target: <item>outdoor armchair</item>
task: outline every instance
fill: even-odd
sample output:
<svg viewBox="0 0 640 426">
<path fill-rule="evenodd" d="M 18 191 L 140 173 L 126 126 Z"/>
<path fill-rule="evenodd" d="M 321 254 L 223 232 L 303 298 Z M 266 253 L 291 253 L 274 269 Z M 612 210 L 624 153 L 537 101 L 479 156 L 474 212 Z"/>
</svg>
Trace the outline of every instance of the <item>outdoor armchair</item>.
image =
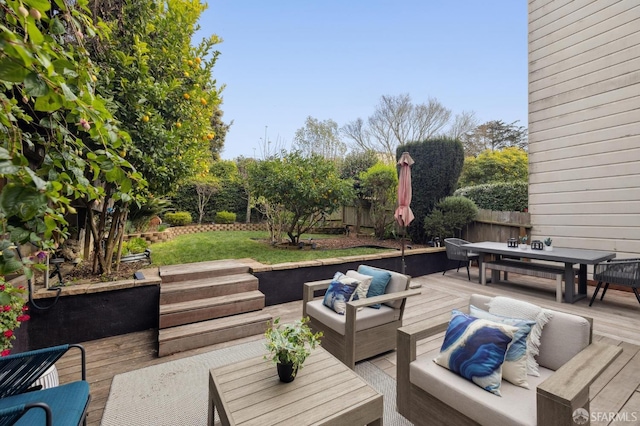
<svg viewBox="0 0 640 426">
<path fill-rule="evenodd" d="M 479 425 L 502 426 L 526 425 L 567 426 L 574 425 L 573 414 L 579 408 L 589 410 L 589 387 L 622 351 L 620 347 L 592 341 L 592 320 L 583 317 L 558 311 L 546 310 L 546 315 L 551 314 L 540 335 L 539 353 L 536 357 L 539 367 L 540 377 L 527 375 L 528 389 L 502 380 L 499 397 L 433 361 L 439 355 L 443 339 L 437 336 L 447 330 L 452 314 L 446 313 L 421 323 L 417 323 L 398 329 L 397 366 L 397 411 L 416 425 Z M 486 311 L 490 309 L 488 303 L 492 301 L 491 297 L 473 294 L 468 304 Z M 469 368 L 470 361 L 457 360 L 465 363 L 465 368 Z M 417 354 L 422 347 L 425 353 Z"/>
<path fill-rule="evenodd" d="M 448 238 L 444 240 L 446 249 L 447 257 L 450 260 L 454 260 L 458 261 L 457 271 L 464 262 L 466 267 L 469 281 L 471 280 L 470 275 L 469 266 L 472 260 L 478 260 L 479 256 L 477 253 L 471 252 L 461 246 L 470 242 L 468 241 L 457 238 Z M 447 269 L 445 268 L 443 275 L 446 273 Z"/>
<path fill-rule="evenodd" d="M 62 345 L 0 357 L 0 425 L 78 425 L 86 421 L 86 413 L 90 400 L 89 384 L 86 380 L 86 361 L 84 348 L 79 345 Z M 43 373 L 67 352 L 71 348 L 77 348 L 81 353 L 81 380 L 42 390 L 33 390 L 29 388 Z"/>
<path fill-rule="evenodd" d="M 640 259 L 622 259 L 618 260 L 612 260 L 594 265 L 594 280 L 599 281 L 589 304 L 590 307 L 595 299 L 603 283 L 605 284 L 600 300 L 604 298 L 606 292 L 610 284 L 630 287 L 634 293 L 640 304 L 640 295 L 638 291 L 640 287 Z"/>
<path fill-rule="evenodd" d="M 391 278 L 384 294 L 378 296 L 366 298 L 346 303 L 346 311 L 344 315 L 338 314 L 323 304 L 323 297 L 315 297 L 315 293 L 328 289 L 332 281 L 331 279 L 305 283 L 303 289 L 303 317 L 308 316 L 310 320 L 309 325 L 315 331 L 322 331 L 324 335 L 321 340 L 321 346 L 350 368 L 354 368 L 356 362 L 395 349 L 396 345 L 396 331 L 401 325 L 407 297 L 420 294 L 419 290 L 409 290 L 410 277 L 396 272 L 370 267 L 377 271 L 384 271 L 390 274 Z M 379 309 L 372 308 L 373 305 L 381 305 Z"/>
</svg>

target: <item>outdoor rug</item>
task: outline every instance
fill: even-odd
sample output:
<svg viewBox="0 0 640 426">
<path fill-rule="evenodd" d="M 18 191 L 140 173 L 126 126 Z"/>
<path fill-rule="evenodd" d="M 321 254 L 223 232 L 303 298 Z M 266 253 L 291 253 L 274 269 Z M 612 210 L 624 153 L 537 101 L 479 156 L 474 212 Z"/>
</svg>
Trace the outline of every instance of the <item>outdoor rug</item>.
<svg viewBox="0 0 640 426">
<path fill-rule="evenodd" d="M 164 363 L 117 375 L 114 377 L 102 419 L 102 426 L 123 426 L 127 425 L 146 426 L 198 426 L 207 424 L 208 390 L 208 371 L 212 368 L 262 355 L 266 352 L 263 341 L 255 341 L 202 354 Z M 394 426 L 412 425 L 407 420 L 396 412 L 395 381 L 376 366 L 368 362 L 361 362 L 356 365 L 355 371 L 384 397 L 384 424 Z"/>
</svg>

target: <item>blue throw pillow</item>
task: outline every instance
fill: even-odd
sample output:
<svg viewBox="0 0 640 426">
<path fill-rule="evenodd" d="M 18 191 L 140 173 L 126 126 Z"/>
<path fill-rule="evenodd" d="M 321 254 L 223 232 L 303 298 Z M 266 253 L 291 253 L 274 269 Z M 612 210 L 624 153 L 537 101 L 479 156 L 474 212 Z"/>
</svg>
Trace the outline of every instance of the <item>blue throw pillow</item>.
<svg viewBox="0 0 640 426">
<path fill-rule="evenodd" d="M 366 275 L 373 277 L 373 279 L 367 293 L 367 298 L 378 296 L 385 294 L 385 292 L 391 278 L 391 274 L 387 271 L 372 268 L 361 264 L 358 268 L 357 272 L 361 274 Z M 371 308 L 379 309 L 381 306 L 381 304 L 370 305 Z"/>
<path fill-rule="evenodd" d="M 322 303 L 339 314 L 344 315 L 346 311 L 346 306 L 347 302 L 351 301 L 356 290 L 360 282 L 355 279 L 347 277 L 341 274 L 342 276 L 333 280 L 330 284 L 326 292 Z"/>
<path fill-rule="evenodd" d="M 474 318 L 454 309 L 440 353 L 434 360 L 438 364 L 471 381 L 482 388 L 501 397 L 500 390 L 502 378 L 502 367 L 507 351 L 513 340 L 519 328 L 482 319 Z"/>
<path fill-rule="evenodd" d="M 536 322 L 531 320 L 525 320 L 495 315 L 474 306 L 470 304 L 470 315 L 473 317 L 488 320 L 513 326 L 518 328 L 513 340 L 513 344 L 508 349 L 503 366 L 503 378 L 513 384 L 529 389 L 529 385 L 527 381 L 527 339 L 532 329 Z"/>
</svg>

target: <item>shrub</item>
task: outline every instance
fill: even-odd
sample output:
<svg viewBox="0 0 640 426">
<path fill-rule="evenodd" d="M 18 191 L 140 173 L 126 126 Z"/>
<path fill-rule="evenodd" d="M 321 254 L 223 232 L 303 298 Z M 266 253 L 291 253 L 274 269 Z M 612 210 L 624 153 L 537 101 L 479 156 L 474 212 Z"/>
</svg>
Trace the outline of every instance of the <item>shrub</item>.
<svg viewBox="0 0 640 426">
<path fill-rule="evenodd" d="M 400 146 L 397 151 L 397 159 L 405 151 L 409 152 L 415 162 L 412 168 L 412 198 L 411 207 L 416 219 L 409 226 L 407 230 L 413 242 L 418 243 L 425 243 L 427 240 L 424 229 L 424 219 L 433 209 L 436 201 L 453 194 L 464 162 L 464 151 L 461 141 L 443 138 L 445 139 L 429 140 Z"/>
<path fill-rule="evenodd" d="M 508 147 L 501 150 L 494 151 L 489 149 L 485 150 L 476 157 L 466 157 L 463 168 L 458 183 L 459 187 L 471 186 L 489 183 L 520 181 L 528 181 L 528 153 L 519 147 Z"/>
<path fill-rule="evenodd" d="M 138 237 L 134 237 L 127 241 L 123 242 L 122 255 L 143 253 L 148 247 L 148 243 L 144 238 Z"/>
<path fill-rule="evenodd" d="M 424 224 L 425 231 L 428 237 L 438 237 L 442 240 L 446 238 L 458 236 L 463 227 L 475 219 L 478 213 L 478 209 L 474 202 L 467 198 L 456 196 L 451 196 L 443 199 L 438 203 L 433 211 L 424 218 Z"/>
<path fill-rule="evenodd" d="M 455 191 L 454 195 L 465 197 L 473 201 L 478 208 L 499 211 L 525 211 L 528 207 L 528 182 L 502 182 L 500 183 L 486 184 L 462 188 Z"/>
<path fill-rule="evenodd" d="M 215 218 L 215 223 L 226 224 L 230 224 L 235 222 L 236 220 L 236 214 L 231 212 L 225 211 L 221 211 L 216 213 Z"/>
<path fill-rule="evenodd" d="M 174 226 L 183 226 L 192 223 L 192 217 L 190 213 L 185 211 L 178 211 L 180 212 L 166 213 L 164 218 L 167 223 Z"/>
</svg>

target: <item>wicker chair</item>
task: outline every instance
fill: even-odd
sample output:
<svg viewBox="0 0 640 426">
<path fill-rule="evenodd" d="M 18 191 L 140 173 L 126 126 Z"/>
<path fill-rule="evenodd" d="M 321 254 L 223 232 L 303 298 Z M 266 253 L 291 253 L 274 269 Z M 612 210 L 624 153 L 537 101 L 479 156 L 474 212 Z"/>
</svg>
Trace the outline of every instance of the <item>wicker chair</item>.
<svg viewBox="0 0 640 426">
<path fill-rule="evenodd" d="M 612 260 L 595 265 L 593 279 L 599 281 L 589 304 L 590 307 L 595 299 L 603 283 L 605 284 L 600 300 L 602 300 L 610 284 L 630 287 L 634 293 L 640 304 L 640 295 L 638 291 L 640 287 L 640 259 L 628 259 Z"/>
<path fill-rule="evenodd" d="M 457 272 L 464 261 L 465 262 L 469 281 L 471 280 L 470 275 L 469 266 L 472 260 L 478 261 L 479 255 L 466 249 L 461 246 L 470 242 L 462 239 L 456 238 L 448 238 L 444 240 L 446 249 L 447 256 L 449 260 L 458 260 Z M 447 269 L 445 268 L 443 275 L 446 273 Z"/>
</svg>

